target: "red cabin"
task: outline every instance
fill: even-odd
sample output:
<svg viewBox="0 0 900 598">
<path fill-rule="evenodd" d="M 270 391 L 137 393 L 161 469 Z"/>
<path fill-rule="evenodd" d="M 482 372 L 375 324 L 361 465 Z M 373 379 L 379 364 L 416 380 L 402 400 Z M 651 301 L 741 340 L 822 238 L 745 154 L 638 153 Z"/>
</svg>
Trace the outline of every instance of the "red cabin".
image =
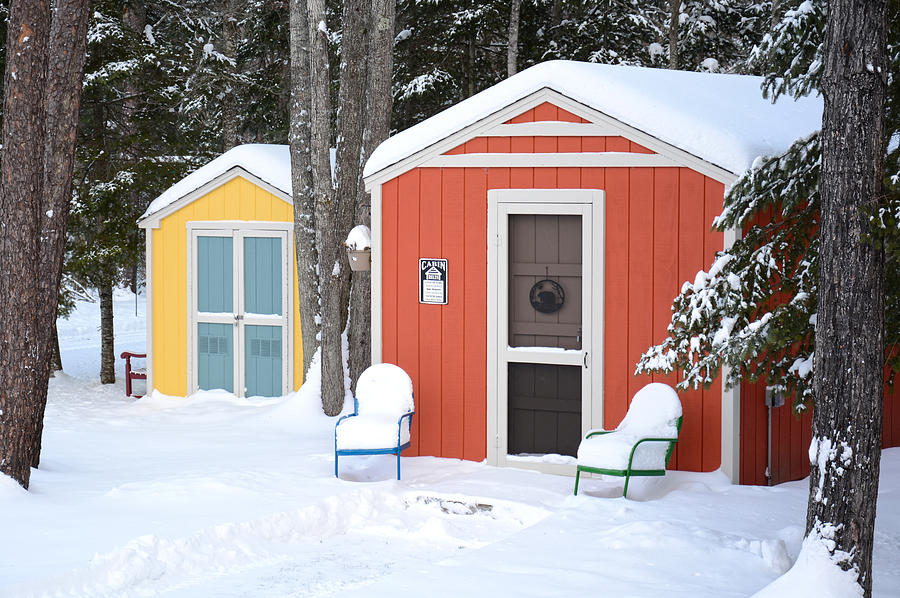
<svg viewBox="0 0 900 598">
<path fill-rule="evenodd" d="M 372 361 L 397 363 L 409 373 L 415 385 L 417 420 L 412 439 L 411 454 L 441 456 L 575 474 L 572 456 L 587 428 L 617 426 L 635 392 L 651 379 L 633 375 L 640 354 L 663 338 L 671 317 L 671 304 L 683 283 L 711 265 L 715 254 L 733 242 L 739 232 L 719 233 L 710 228 L 722 208 L 724 190 L 760 156 L 781 153 L 796 139 L 820 128 L 822 104 L 819 98 L 770 102 L 761 97 L 760 78 L 554 61 L 532 67 L 383 142 L 365 166 L 365 182 L 372 195 Z M 766 483 L 768 429 L 766 407 L 754 384 L 726 391 L 717 383 L 708 390 L 681 392 L 685 420 L 672 464 L 677 470 L 710 471 L 720 468 L 735 482 Z M 774 482 L 807 476 L 808 420 L 799 420 L 785 407 L 773 410 Z M 900 444 L 900 416 L 885 412 L 891 443 Z M 675 377 L 653 377 L 674 386 Z"/>
</svg>

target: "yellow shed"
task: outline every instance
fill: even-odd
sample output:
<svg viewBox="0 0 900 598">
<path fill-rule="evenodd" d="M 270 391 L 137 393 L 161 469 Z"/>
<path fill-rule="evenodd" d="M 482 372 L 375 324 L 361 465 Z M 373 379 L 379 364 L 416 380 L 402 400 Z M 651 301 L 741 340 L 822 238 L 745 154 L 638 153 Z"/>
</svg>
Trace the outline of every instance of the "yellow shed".
<svg viewBox="0 0 900 598">
<path fill-rule="evenodd" d="M 148 390 L 172 396 L 186 396 L 199 390 L 223 389 L 239 396 L 280 396 L 301 387 L 303 361 L 294 244 L 289 151 L 287 146 L 250 144 L 233 148 L 172 186 L 152 202 L 138 224 L 146 231 Z"/>
</svg>

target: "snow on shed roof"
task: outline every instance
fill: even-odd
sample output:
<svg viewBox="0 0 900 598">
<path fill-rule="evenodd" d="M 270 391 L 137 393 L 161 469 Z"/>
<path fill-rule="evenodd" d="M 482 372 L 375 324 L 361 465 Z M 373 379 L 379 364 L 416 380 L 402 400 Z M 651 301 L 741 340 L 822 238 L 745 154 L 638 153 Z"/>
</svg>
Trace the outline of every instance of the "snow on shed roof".
<svg viewBox="0 0 900 598">
<path fill-rule="evenodd" d="M 775 104 L 761 96 L 762 77 L 727 74 L 717 74 L 565 61 L 549 61 L 531 67 L 391 137 L 376 148 L 365 166 L 364 176 L 368 177 L 491 115 L 518 100 L 544 88 L 549 88 L 700 158 L 736 174 L 746 171 L 758 156 L 781 154 L 796 140 L 820 129 L 823 105 L 821 96 L 798 99 L 782 96 Z"/>
<path fill-rule="evenodd" d="M 291 195 L 291 171 L 289 149 L 288 145 L 260 144 L 246 144 L 232 148 L 171 186 L 151 203 L 141 218 L 144 219 L 160 211 L 219 176 L 236 167 L 241 168 L 288 195 Z"/>
</svg>

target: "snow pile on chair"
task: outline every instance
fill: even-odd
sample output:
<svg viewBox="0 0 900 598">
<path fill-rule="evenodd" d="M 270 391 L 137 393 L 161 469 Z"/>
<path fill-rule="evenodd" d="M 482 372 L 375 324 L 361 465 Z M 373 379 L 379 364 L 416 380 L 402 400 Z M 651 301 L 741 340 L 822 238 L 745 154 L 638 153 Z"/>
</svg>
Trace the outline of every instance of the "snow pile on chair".
<svg viewBox="0 0 900 598">
<path fill-rule="evenodd" d="M 660 383 L 651 383 L 640 390 L 633 399 L 626 416 L 614 432 L 590 437 L 581 442 L 577 453 L 578 463 L 585 466 L 619 470 L 626 470 L 631 452 L 636 443 L 643 438 L 676 438 L 678 434 L 678 420 L 682 415 L 682 407 L 676 392 L 670 386 Z M 654 470 L 665 469 L 668 444 L 663 442 L 644 443 L 637 447 L 631 466 L 631 470 Z"/>
<path fill-rule="evenodd" d="M 413 389 L 411 380 L 404 370 L 393 364 L 384 363 L 374 365 L 364 371 L 357 382 L 356 393 L 356 416 L 345 419 L 336 428 L 336 450 L 361 450 L 394 446 L 398 445 L 398 419 L 404 414 L 414 411 Z M 399 428 L 399 445 L 410 442 L 410 427 L 408 418 Z"/>
</svg>

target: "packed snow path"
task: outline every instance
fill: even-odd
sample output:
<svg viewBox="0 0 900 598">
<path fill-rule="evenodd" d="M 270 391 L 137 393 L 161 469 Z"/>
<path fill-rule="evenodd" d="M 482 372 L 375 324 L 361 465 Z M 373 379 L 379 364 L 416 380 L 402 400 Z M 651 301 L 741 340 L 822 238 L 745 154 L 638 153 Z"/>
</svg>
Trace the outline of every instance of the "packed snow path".
<svg viewBox="0 0 900 598">
<path fill-rule="evenodd" d="M 730 486 L 720 474 L 673 473 L 662 479 L 634 479 L 627 501 L 620 497 L 622 480 L 583 479 L 583 494 L 571 496 L 574 479 L 447 459 L 405 458 L 402 482 L 395 481 L 393 457 L 345 458 L 340 481 L 333 477 L 333 421 L 306 395 L 252 402 L 210 392 L 190 399 L 125 399 L 121 383 L 105 387 L 96 382 L 98 347 L 95 306 L 81 305 L 71 321 L 60 324 L 66 373 L 52 380 L 41 469 L 34 471 L 28 494 L 7 478 L 0 479 L 0 596 L 255 596 L 541 596 L 605 594 L 627 596 L 748 596 L 787 570 L 800 547 L 808 484 L 801 482 L 771 488 Z M 900 595 L 900 449 L 891 449 L 884 456 L 875 555 L 875 595 L 881 598 Z M 144 348 L 132 298 L 119 296 L 117 352 Z"/>
</svg>

